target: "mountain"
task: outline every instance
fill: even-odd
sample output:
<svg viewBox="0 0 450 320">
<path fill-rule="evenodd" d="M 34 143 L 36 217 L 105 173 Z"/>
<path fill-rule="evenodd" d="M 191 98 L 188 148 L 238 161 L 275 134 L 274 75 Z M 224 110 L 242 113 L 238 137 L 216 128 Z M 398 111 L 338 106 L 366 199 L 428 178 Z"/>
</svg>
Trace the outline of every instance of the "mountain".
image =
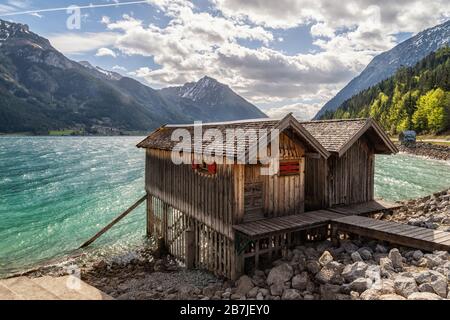
<svg viewBox="0 0 450 320">
<path fill-rule="evenodd" d="M 363 91 L 344 102 L 337 110 L 325 112 L 321 118 L 326 119 L 333 119 L 369 117 L 375 118 L 387 130 L 394 134 L 409 129 L 413 129 L 420 133 L 438 133 L 450 130 L 450 47 L 446 46 L 430 54 L 419 62 L 413 67 L 402 67 L 391 77 L 370 88 Z"/>
<path fill-rule="evenodd" d="M 262 118 L 267 116 L 257 108 L 235 93 L 227 86 L 210 77 L 205 76 L 197 82 L 188 83 L 182 86 L 166 88 L 160 90 L 162 96 L 172 103 L 181 107 L 183 111 L 188 110 L 193 110 L 195 114 L 191 114 L 192 120 L 210 120 L 214 121 L 246 119 L 253 118 Z"/>
<path fill-rule="evenodd" d="M 375 57 L 359 76 L 355 78 L 346 86 L 333 98 L 322 107 L 315 117 L 315 119 L 319 119 L 326 111 L 334 111 L 345 101 L 361 91 L 370 87 L 391 76 L 402 66 L 413 66 L 427 55 L 445 45 L 450 43 L 450 20 L 442 24 L 426 30 L 401 43 L 392 49 Z"/>
<path fill-rule="evenodd" d="M 89 133 L 116 134 L 134 131 L 148 131 L 167 123 L 186 123 L 195 120 L 216 121 L 266 117 L 262 112 L 239 96 L 226 86 L 210 78 L 204 78 L 197 82 L 185 86 L 203 88 L 186 97 L 170 94 L 174 88 L 166 90 L 155 90 L 133 79 L 93 66 L 87 62 L 76 62 L 69 59 L 55 49 L 48 40 L 30 31 L 26 25 L 0 20 L 0 132 L 6 133 L 21 132 L 31 132 L 37 134 L 47 134 L 50 130 L 78 131 Z"/>
</svg>

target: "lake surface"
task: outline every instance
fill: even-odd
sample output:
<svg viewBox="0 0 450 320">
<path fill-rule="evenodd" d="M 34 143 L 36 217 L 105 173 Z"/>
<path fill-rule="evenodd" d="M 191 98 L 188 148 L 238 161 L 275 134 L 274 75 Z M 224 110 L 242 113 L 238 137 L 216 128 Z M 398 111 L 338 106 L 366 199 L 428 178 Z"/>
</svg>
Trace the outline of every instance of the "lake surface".
<svg viewBox="0 0 450 320">
<path fill-rule="evenodd" d="M 135 147 L 142 137 L 0 137 L 0 276 L 28 268 L 47 260 L 64 256 L 70 253 L 144 194 L 144 151 Z M 376 162 L 376 195 L 391 201 L 419 197 L 450 187 L 450 162 L 430 160 L 406 155 L 395 156 L 378 156 Z M 123 251 L 128 248 L 142 244 L 145 238 L 145 214 L 144 205 L 123 220 L 93 244 L 90 252 L 99 256 Z"/>
</svg>

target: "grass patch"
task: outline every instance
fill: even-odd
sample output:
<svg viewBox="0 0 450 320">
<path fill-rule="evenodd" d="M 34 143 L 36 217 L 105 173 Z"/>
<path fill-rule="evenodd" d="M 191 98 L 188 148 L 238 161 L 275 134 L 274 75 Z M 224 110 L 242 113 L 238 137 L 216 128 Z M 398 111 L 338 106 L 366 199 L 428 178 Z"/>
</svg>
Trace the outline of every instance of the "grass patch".
<svg viewBox="0 0 450 320">
<path fill-rule="evenodd" d="M 50 130 L 49 133 L 50 136 L 66 136 L 79 134 L 79 132 L 75 130 L 65 129 L 63 130 Z"/>
</svg>

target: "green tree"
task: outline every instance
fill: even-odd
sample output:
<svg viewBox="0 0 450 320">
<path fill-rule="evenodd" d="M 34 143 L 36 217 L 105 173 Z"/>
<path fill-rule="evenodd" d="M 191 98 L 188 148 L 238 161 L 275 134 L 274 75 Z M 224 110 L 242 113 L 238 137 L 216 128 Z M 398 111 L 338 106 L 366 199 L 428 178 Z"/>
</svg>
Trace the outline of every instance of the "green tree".
<svg viewBox="0 0 450 320">
<path fill-rule="evenodd" d="M 449 119 L 449 94 L 440 88 L 437 88 L 429 91 L 418 99 L 417 105 L 417 109 L 413 115 L 413 123 L 417 131 L 428 131 L 434 133 L 439 133 L 446 129 Z"/>
</svg>

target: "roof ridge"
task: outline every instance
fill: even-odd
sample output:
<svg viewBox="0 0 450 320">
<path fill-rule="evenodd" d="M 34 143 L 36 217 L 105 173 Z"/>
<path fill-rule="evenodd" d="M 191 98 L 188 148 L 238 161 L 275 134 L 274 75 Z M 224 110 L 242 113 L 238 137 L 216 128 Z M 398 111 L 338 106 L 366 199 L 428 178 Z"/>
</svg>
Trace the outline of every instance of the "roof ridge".
<svg viewBox="0 0 450 320">
<path fill-rule="evenodd" d="M 363 121 L 367 121 L 372 118 L 369 117 L 367 118 L 361 118 L 343 119 L 336 119 L 318 120 L 302 121 L 298 121 L 303 124 L 314 123 L 327 123 L 340 122 L 344 122 Z"/>
<path fill-rule="evenodd" d="M 276 122 L 281 120 L 283 119 L 269 118 L 257 118 L 255 119 L 250 119 L 236 120 L 217 122 L 202 122 L 202 125 L 206 126 L 217 125 L 238 124 L 250 123 L 255 122 L 271 122 L 269 121 Z M 192 127 L 196 125 L 194 123 L 190 123 L 188 124 L 167 124 L 163 127 L 169 128 L 178 127 Z"/>
</svg>

